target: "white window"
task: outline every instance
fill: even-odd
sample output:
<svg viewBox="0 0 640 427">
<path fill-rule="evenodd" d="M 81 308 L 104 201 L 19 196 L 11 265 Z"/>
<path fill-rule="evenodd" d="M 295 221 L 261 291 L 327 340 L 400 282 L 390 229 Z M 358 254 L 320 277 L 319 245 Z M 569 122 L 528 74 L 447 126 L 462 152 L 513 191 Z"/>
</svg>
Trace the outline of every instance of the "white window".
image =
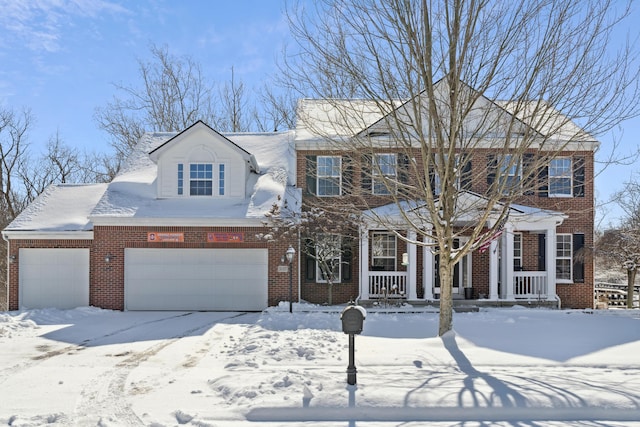
<svg viewBox="0 0 640 427">
<path fill-rule="evenodd" d="M 388 271 L 396 271 L 397 249 L 397 239 L 395 235 L 391 233 L 375 232 L 372 235 L 372 264 L 373 270 Z"/>
<path fill-rule="evenodd" d="M 504 155 L 499 163 L 498 168 L 499 182 L 503 192 L 506 194 L 514 191 L 520 188 L 522 178 L 521 175 L 522 169 L 520 156 L 510 155 Z"/>
<path fill-rule="evenodd" d="M 316 282 L 321 283 L 325 283 L 330 280 L 333 283 L 339 283 L 341 278 L 342 260 L 342 240 L 340 235 L 332 234 L 323 234 L 318 236 L 315 245 L 316 271 Z"/>
<path fill-rule="evenodd" d="M 556 237 L 556 280 L 561 281 L 570 282 L 572 279 L 572 234 L 558 234 Z"/>
<path fill-rule="evenodd" d="M 198 163 L 188 164 L 189 169 L 187 181 L 189 196 L 214 196 L 214 187 L 217 196 L 225 196 L 226 181 L 225 176 L 225 164 Z M 184 195 L 185 191 L 185 166 L 181 163 L 177 165 L 177 195 Z M 217 170 L 217 176 L 214 176 L 214 170 Z"/>
<path fill-rule="evenodd" d="M 376 154 L 373 159 L 374 162 L 372 174 L 373 182 L 373 194 L 382 195 L 395 194 L 395 187 L 397 172 L 396 173 L 397 163 L 396 154 Z"/>
<path fill-rule="evenodd" d="M 317 156 L 317 196 L 339 196 L 341 193 L 341 183 L 342 179 L 341 168 L 341 156 Z"/>
<path fill-rule="evenodd" d="M 522 233 L 513 233 L 513 245 L 514 270 L 522 270 Z"/>
<path fill-rule="evenodd" d="M 548 175 L 549 181 L 549 197 L 572 197 L 572 163 L 571 158 L 557 158 L 551 160 L 549 166 L 549 171 Z"/>
</svg>

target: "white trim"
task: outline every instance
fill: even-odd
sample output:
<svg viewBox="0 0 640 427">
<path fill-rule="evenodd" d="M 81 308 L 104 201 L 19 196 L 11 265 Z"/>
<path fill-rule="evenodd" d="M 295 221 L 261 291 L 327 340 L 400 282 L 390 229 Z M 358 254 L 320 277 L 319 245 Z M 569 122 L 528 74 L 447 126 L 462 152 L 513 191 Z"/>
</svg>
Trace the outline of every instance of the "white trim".
<svg viewBox="0 0 640 427">
<path fill-rule="evenodd" d="M 58 231 L 54 232 L 40 231 L 31 231 L 5 230 L 1 232 L 5 238 L 9 240 L 35 239 L 42 240 L 93 240 L 94 236 L 94 231 Z"/>
<path fill-rule="evenodd" d="M 223 227 L 227 226 L 250 227 L 264 227 L 264 218 L 165 218 L 154 218 L 144 217 L 140 218 L 124 217 L 91 217 L 94 226 L 171 226 L 194 227 Z"/>
</svg>

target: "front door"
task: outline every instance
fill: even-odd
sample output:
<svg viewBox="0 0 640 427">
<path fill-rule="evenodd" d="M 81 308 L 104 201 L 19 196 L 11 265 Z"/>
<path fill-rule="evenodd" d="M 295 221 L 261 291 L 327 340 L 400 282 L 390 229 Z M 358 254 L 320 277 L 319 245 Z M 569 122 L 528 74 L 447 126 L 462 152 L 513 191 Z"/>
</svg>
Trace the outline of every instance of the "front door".
<svg viewBox="0 0 640 427">
<path fill-rule="evenodd" d="M 464 287 L 471 287 L 471 267 L 472 265 L 471 252 L 462 258 L 459 262 L 454 265 L 453 278 L 453 286 L 452 293 L 454 296 L 459 295 L 464 295 Z M 440 285 L 439 262 L 439 254 L 434 255 L 434 295 L 440 295 Z M 459 248 L 460 244 L 466 242 L 468 238 L 458 238 L 454 239 L 454 249 Z"/>
</svg>

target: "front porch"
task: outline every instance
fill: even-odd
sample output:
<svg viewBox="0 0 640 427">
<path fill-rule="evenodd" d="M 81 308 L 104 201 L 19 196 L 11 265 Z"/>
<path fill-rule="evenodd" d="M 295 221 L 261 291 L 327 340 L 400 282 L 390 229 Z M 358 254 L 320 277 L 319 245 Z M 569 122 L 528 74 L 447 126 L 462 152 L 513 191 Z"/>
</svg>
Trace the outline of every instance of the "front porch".
<svg viewBox="0 0 640 427">
<path fill-rule="evenodd" d="M 520 206 L 512 206 L 507 220 L 500 235 L 483 248 L 466 254 L 456 265 L 453 274 L 453 293 L 454 303 L 463 304 L 466 300 L 490 305 L 539 304 L 556 306 L 560 303 L 556 291 L 556 229 L 563 221 L 565 216 L 557 212 L 536 210 Z M 359 301 L 379 301 L 385 304 L 399 304 L 406 302 L 415 305 L 439 304 L 440 293 L 439 258 L 427 233 L 420 242 L 414 230 L 403 230 L 401 219 L 396 230 L 390 230 L 371 224 L 363 226 L 360 231 Z M 462 246 L 470 239 L 462 235 L 455 239 L 454 244 Z"/>
<path fill-rule="evenodd" d="M 408 299 L 408 272 L 398 271 L 368 271 L 368 300 L 412 301 L 412 304 L 425 303 L 426 299 Z M 513 293 L 512 291 L 513 301 L 545 301 L 549 300 L 547 271 L 517 271 L 512 273 Z M 454 300 L 483 300 L 490 301 L 496 299 L 489 299 L 489 295 L 477 292 L 471 292 L 471 298 L 467 298 L 464 291 L 460 292 L 460 288 L 454 288 Z M 432 301 L 439 300 L 439 294 L 434 294 Z M 555 302 L 555 298 L 550 299 Z"/>
</svg>

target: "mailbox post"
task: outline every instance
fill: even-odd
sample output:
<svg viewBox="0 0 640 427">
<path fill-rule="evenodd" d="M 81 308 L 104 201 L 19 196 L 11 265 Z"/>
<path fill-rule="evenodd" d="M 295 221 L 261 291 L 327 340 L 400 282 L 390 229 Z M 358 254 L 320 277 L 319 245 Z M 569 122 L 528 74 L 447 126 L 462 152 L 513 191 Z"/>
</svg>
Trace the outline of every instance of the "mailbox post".
<svg viewBox="0 0 640 427">
<path fill-rule="evenodd" d="M 363 327 L 363 322 L 366 316 L 366 311 L 363 307 L 354 305 L 349 305 L 341 313 L 342 328 L 344 333 L 349 335 L 349 364 L 347 368 L 347 383 L 350 385 L 356 385 L 356 376 L 357 370 L 355 366 L 355 334 L 361 334 Z"/>
</svg>

